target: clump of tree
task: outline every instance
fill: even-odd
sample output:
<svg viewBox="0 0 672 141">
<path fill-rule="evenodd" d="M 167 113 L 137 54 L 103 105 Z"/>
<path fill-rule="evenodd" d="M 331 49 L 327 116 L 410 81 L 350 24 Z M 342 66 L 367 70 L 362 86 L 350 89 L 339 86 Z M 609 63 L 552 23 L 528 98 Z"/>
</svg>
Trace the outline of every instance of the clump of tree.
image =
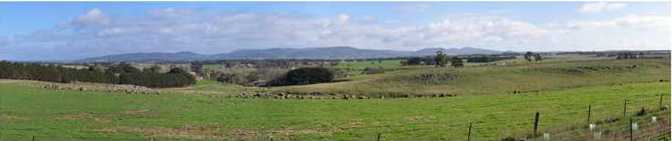
<svg viewBox="0 0 672 141">
<path fill-rule="evenodd" d="M 438 67 L 446 67 L 446 66 L 448 62 L 448 56 L 442 51 L 440 50 L 436 52 L 436 57 L 435 55 L 434 59 L 436 63 L 435 66 Z"/>
<path fill-rule="evenodd" d="M 285 76 L 272 81 L 266 84 L 270 86 L 295 85 L 299 85 L 310 84 L 330 82 L 335 79 L 335 74 L 330 70 L 326 68 L 316 67 L 310 67 L 306 68 L 300 68 L 293 70 L 289 71 Z"/>
<path fill-rule="evenodd" d="M 301 68 L 293 70 L 288 72 L 285 78 L 288 83 L 288 84 L 295 85 L 320 83 L 329 82 L 333 80 L 335 78 L 333 73 L 329 70 L 325 68 L 321 68 L 318 67 L 314 68 Z"/>
<path fill-rule="evenodd" d="M 116 76 L 98 71 L 96 68 L 80 69 L 67 68 L 56 65 L 41 64 L 33 63 L 15 63 L 3 61 L 0 64 L 0 78 L 7 79 L 13 79 L 36 80 L 41 81 L 60 82 L 65 83 L 77 81 L 86 82 L 109 83 L 116 83 L 117 81 Z"/>
<path fill-rule="evenodd" d="M 529 51 L 524 54 L 524 59 L 528 61 L 529 62 L 536 61 L 534 62 L 538 61 L 542 61 L 542 59 L 543 59 L 541 55 L 537 53 L 534 53 Z"/>
<path fill-rule="evenodd" d="M 98 66 L 91 66 L 85 69 L 66 68 L 58 65 L 54 65 L 31 63 L 18 63 L 4 62 L 0 62 L 0 78 L 9 79 L 19 79 L 45 81 L 66 83 L 78 81 L 81 82 L 107 83 L 114 84 L 130 84 L 149 87 L 180 87 L 195 84 L 195 80 L 194 76 L 180 69 L 174 69 L 167 73 L 160 73 L 149 71 L 144 72 L 128 64 L 113 65 L 104 70 Z"/>
<path fill-rule="evenodd" d="M 156 88 L 171 87 L 182 87 L 192 85 L 196 83 L 195 77 L 190 73 L 179 68 L 172 68 L 169 72 L 165 73 L 145 72 L 123 73 L 119 74 L 119 84 L 130 84 L 143 86 Z"/>
</svg>

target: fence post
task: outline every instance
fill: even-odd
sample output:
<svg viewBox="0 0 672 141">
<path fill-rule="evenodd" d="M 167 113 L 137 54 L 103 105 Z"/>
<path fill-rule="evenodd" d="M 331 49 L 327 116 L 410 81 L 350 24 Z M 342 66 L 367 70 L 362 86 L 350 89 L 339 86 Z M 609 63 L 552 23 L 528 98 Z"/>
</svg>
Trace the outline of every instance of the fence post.
<svg viewBox="0 0 672 141">
<path fill-rule="evenodd" d="M 629 127 L 630 141 L 633 141 L 633 121 L 631 117 L 629 120 Z"/>
<path fill-rule="evenodd" d="M 537 111 L 535 115 L 534 124 L 533 137 L 537 137 L 538 126 L 540 113 L 538 112 Z"/>
<path fill-rule="evenodd" d="M 32 136 L 32 141 L 35 141 L 36 140 L 35 136 Z"/>
<path fill-rule="evenodd" d="M 658 105 L 660 111 L 661 110 L 663 109 L 662 102 L 663 104 L 663 98 L 664 94 L 662 92 L 660 95 L 659 101 L 659 105 L 658 103 L 659 107 Z"/>
<path fill-rule="evenodd" d="M 377 141 L 381 141 L 381 135 L 383 134 L 379 133 L 377 135 Z"/>
<path fill-rule="evenodd" d="M 626 119 L 627 117 L 627 104 L 628 100 L 626 98 L 624 101 L 623 115 L 623 119 Z"/>
<path fill-rule="evenodd" d="M 591 122 L 591 106 L 590 103 L 588 107 L 587 120 L 587 124 L 590 124 Z"/>
<path fill-rule="evenodd" d="M 471 134 L 472 128 L 472 123 L 470 120 L 468 130 L 467 141 L 470 141 Z"/>
</svg>

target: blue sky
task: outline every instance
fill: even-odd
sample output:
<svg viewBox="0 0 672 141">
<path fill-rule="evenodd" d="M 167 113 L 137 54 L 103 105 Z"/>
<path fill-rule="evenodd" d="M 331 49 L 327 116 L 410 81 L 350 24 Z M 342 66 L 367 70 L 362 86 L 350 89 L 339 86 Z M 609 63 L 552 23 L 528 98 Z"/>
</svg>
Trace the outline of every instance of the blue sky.
<svg viewBox="0 0 672 141">
<path fill-rule="evenodd" d="M 0 6 L 0 59 L 19 60 L 65 60 L 113 54 L 140 52 L 168 52 L 189 51 L 206 54 L 223 53 L 241 49 L 270 48 L 283 47 L 292 48 L 332 46 L 351 46 L 359 48 L 405 50 L 414 50 L 433 47 L 456 48 L 469 46 L 488 49 L 522 51 L 595 50 L 639 49 L 669 49 L 669 25 L 663 23 L 670 22 L 669 3 L 663 2 L 40 2 L 20 3 L 2 2 Z"/>
</svg>

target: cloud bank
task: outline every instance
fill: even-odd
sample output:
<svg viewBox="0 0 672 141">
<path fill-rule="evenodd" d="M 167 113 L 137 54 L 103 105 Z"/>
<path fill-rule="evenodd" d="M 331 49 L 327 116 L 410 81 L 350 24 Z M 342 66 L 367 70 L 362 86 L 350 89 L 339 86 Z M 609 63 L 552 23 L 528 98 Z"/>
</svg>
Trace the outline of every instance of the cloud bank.
<svg viewBox="0 0 672 141">
<path fill-rule="evenodd" d="M 1 59 L 24 60 L 65 60 L 113 54 L 143 52 L 168 52 L 189 51 L 208 54 L 227 52 L 240 49 L 285 47 L 290 48 L 332 46 L 351 46 L 360 48 L 379 49 L 410 50 L 433 47 L 442 47 L 446 48 L 472 46 L 491 49 L 525 51 L 576 50 L 625 49 L 665 49 L 670 46 L 668 41 L 670 37 L 669 28 L 670 17 L 647 15 L 632 15 L 597 21 L 574 21 L 537 24 L 505 17 L 473 14 L 467 14 L 445 17 L 438 21 L 417 25 L 388 25 L 381 21 L 358 21 L 358 16 L 344 13 L 328 17 L 299 16 L 290 14 L 265 13 L 224 12 L 210 13 L 189 9 L 166 8 L 149 10 L 140 16 L 127 17 L 121 16 L 112 16 L 99 9 L 92 9 L 69 21 L 53 28 L 34 32 L 30 34 L 7 37 L 0 37 L 0 55 Z M 600 9 L 609 9 L 609 4 L 603 4 Z"/>
</svg>

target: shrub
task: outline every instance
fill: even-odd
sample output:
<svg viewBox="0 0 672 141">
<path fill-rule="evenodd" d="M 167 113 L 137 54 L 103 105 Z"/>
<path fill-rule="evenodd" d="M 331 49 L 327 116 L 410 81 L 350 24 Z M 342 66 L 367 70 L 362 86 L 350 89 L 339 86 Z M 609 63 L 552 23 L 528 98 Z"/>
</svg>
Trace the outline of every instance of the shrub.
<svg viewBox="0 0 672 141">
<path fill-rule="evenodd" d="M 453 57 L 451 60 L 451 66 L 456 67 L 456 68 L 459 67 L 463 67 L 464 65 L 463 61 L 462 59 L 457 57 Z"/>
<path fill-rule="evenodd" d="M 373 74 L 384 73 L 384 68 L 380 67 L 376 68 L 372 67 L 367 67 L 363 70 L 362 74 Z"/>
<path fill-rule="evenodd" d="M 441 82 L 453 80 L 458 79 L 458 76 L 454 74 L 448 73 L 423 73 L 425 74 L 420 74 L 415 76 L 414 80 L 425 83 L 441 83 Z"/>
</svg>

